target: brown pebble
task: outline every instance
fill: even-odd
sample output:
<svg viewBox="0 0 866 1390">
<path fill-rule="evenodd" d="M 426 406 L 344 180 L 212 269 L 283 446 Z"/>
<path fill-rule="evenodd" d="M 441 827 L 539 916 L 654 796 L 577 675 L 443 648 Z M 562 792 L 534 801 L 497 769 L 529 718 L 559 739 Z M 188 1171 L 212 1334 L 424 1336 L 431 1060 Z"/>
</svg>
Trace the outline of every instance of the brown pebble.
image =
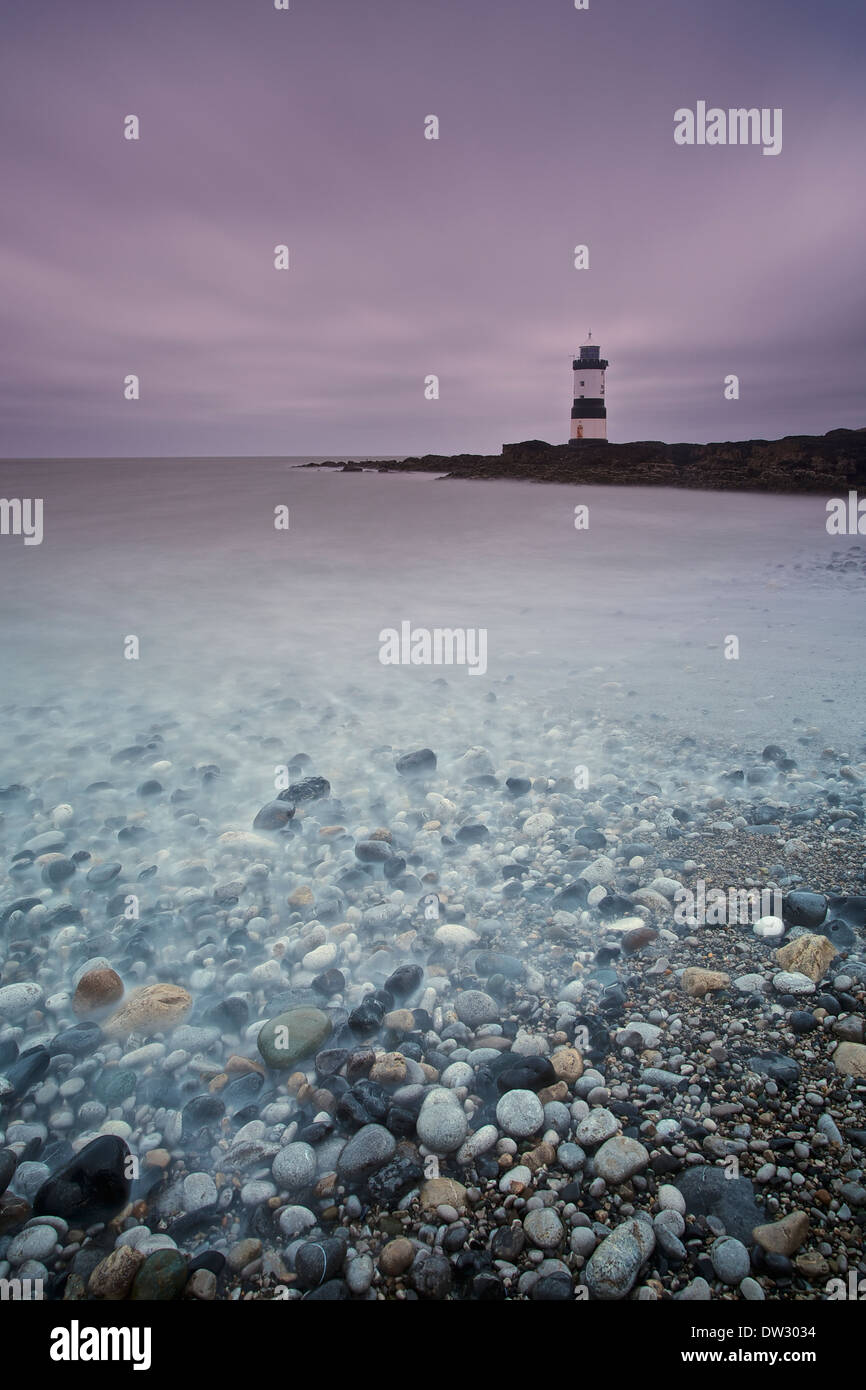
<svg viewBox="0 0 866 1390">
<path fill-rule="evenodd" d="M 467 1190 L 463 1184 L 453 1179 L 445 1177 L 430 1178 L 423 1184 L 420 1193 L 420 1201 L 422 1210 L 432 1210 L 444 1205 L 452 1207 L 458 1211 L 465 1209 L 467 1205 Z"/>
<path fill-rule="evenodd" d="M 157 1032 L 168 1032 L 184 1020 L 192 1005 L 192 997 L 185 989 L 173 983 L 160 983 L 133 990 L 119 1010 L 103 1024 L 105 1035 L 114 1038 L 125 1037 L 134 1032 L 147 1036 Z"/>
<path fill-rule="evenodd" d="M 412 1243 L 403 1236 L 388 1242 L 383 1248 L 379 1256 L 379 1267 L 382 1273 L 390 1277 L 395 1277 L 405 1272 L 413 1262 L 415 1253 Z"/>
<path fill-rule="evenodd" d="M 621 941 L 622 949 L 625 955 L 629 956 L 638 952 L 644 947 L 658 939 L 658 931 L 651 927 L 645 926 L 631 929 L 624 934 Z"/>
<path fill-rule="evenodd" d="M 554 1071 L 559 1079 L 570 1085 L 582 1076 L 584 1068 L 582 1055 L 577 1048 L 567 1047 L 553 1054 L 550 1060 Z"/>
<path fill-rule="evenodd" d="M 392 1031 L 399 1033 L 408 1033 L 413 1031 L 415 1027 L 414 1013 L 408 1009 L 397 1009 L 385 1015 L 383 1022 L 384 1026 Z"/>
<path fill-rule="evenodd" d="M 165 1169 L 171 1161 L 171 1156 L 168 1150 L 163 1148 L 157 1148 L 147 1152 L 144 1157 L 144 1166 L 147 1168 L 154 1168 Z"/>
<path fill-rule="evenodd" d="M 399 1085 L 406 1081 L 407 1071 L 407 1065 L 405 1057 L 399 1052 L 386 1053 L 376 1061 L 370 1071 L 370 1080 L 384 1084 Z"/>
<path fill-rule="evenodd" d="M 251 1059 L 235 1055 L 231 1055 L 225 1065 L 226 1072 L 232 1075 L 239 1075 L 252 1073 L 254 1072 L 261 1075 L 265 1075 L 265 1068 L 260 1064 Z"/>
<path fill-rule="evenodd" d="M 538 1093 L 538 1098 L 543 1106 L 554 1101 L 563 1102 L 567 1099 L 569 1092 L 568 1086 L 564 1080 L 560 1080 L 553 1085 L 543 1088 Z"/>
<path fill-rule="evenodd" d="M 303 885 L 288 895 L 287 904 L 291 906 L 311 906 L 314 902 L 314 896 L 309 886 Z"/>
<path fill-rule="evenodd" d="M 115 1003 L 123 996 L 124 990 L 123 982 L 117 972 L 110 968 L 101 968 L 89 971 L 80 979 L 72 1001 L 72 1008 L 76 1015 L 81 1016 L 94 1012 Z"/>
<path fill-rule="evenodd" d="M 533 1172 L 537 1172 L 540 1168 L 552 1165 L 556 1159 L 556 1150 L 552 1144 L 543 1142 L 523 1156 L 522 1163 Z"/>
</svg>

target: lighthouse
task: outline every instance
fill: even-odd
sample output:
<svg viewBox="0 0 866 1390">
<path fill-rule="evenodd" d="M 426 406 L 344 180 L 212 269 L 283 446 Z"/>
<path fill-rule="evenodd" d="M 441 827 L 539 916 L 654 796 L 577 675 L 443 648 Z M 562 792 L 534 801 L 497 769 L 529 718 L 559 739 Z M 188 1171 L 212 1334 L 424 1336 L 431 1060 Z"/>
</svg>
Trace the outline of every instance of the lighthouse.
<svg viewBox="0 0 866 1390">
<path fill-rule="evenodd" d="M 571 420 L 570 443 L 576 443 L 584 439 L 598 441 L 607 441 L 604 376 L 608 361 L 601 358 L 599 346 L 591 342 L 591 331 L 588 335 L 589 341 L 580 347 L 580 356 L 573 360 L 574 382 Z"/>
</svg>

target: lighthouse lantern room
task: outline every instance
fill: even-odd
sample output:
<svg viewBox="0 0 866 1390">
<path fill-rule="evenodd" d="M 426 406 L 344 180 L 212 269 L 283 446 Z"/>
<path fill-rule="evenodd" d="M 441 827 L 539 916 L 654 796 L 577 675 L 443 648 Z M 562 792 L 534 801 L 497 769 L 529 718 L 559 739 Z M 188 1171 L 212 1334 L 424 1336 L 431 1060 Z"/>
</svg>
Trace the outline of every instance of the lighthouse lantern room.
<svg viewBox="0 0 866 1390">
<path fill-rule="evenodd" d="M 573 360 L 574 380 L 570 443 L 577 443 L 583 440 L 607 441 L 604 375 L 609 361 L 601 358 L 599 346 L 591 342 L 592 333 L 588 333 L 588 342 L 580 347 L 580 356 Z"/>
</svg>

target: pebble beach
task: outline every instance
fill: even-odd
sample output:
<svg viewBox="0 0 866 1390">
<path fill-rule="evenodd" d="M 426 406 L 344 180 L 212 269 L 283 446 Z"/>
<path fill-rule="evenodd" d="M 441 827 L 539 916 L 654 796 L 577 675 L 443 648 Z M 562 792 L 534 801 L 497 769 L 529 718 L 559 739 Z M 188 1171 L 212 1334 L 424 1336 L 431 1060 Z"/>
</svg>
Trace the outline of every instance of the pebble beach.
<svg viewBox="0 0 866 1390">
<path fill-rule="evenodd" d="M 411 681 L 336 671 L 279 682 L 247 663 L 236 679 L 182 700 L 167 680 L 112 685 L 90 671 L 45 683 L 45 698 L 4 696 L 0 806 L 0 1280 L 39 1281 L 47 1300 L 805 1301 L 839 1297 L 866 1273 L 866 887 L 863 830 L 866 748 L 853 721 L 814 722 L 804 700 L 732 733 L 690 711 L 637 698 L 616 668 L 540 684 L 494 668 L 484 681 L 427 670 Z M 677 911 L 684 893 L 730 888 L 771 892 L 780 908 L 753 921 L 710 924 Z M 863 582 L 858 554 L 815 569 L 812 595 Z"/>
</svg>

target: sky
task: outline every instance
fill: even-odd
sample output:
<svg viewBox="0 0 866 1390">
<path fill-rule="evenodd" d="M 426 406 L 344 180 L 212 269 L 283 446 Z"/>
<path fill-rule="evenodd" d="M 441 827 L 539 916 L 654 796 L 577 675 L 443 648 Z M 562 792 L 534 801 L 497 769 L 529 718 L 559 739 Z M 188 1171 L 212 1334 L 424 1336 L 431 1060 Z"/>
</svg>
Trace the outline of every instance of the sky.
<svg viewBox="0 0 866 1390">
<path fill-rule="evenodd" d="M 606 388 L 609 438 L 700 441 L 780 436 L 866 426 L 863 244 L 866 180 L 863 155 L 865 10 L 845 0 L 590 0 L 586 11 L 567 0 L 295 0 L 287 12 L 256 0 L 8 0 L 0 20 L 0 458 L 497 453 L 504 441 L 568 439 L 574 353 L 589 329 L 609 363 Z M 781 154 L 766 156 L 760 146 L 676 146 L 675 110 L 707 106 L 783 109 Z M 124 140 L 124 117 L 139 117 L 140 139 Z M 274 247 L 289 246 L 289 270 L 274 269 Z M 139 376 L 140 399 L 123 399 L 127 375 Z M 575 245 L 589 246 L 589 269 L 574 269 Z M 739 400 L 725 400 L 725 377 L 739 377 Z M 424 139 L 427 116 L 439 118 L 439 140 Z M 426 399 L 425 379 L 437 376 L 439 399 Z"/>
</svg>

